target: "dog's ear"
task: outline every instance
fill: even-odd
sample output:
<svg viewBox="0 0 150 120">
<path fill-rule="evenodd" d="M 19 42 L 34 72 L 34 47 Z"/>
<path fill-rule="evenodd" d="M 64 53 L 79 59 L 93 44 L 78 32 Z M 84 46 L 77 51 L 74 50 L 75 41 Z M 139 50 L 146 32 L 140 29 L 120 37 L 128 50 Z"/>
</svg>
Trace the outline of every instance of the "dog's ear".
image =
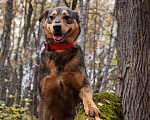
<svg viewBox="0 0 150 120">
<path fill-rule="evenodd" d="M 40 23 L 44 17 L 46 18 L 48 14 L 49 10 L 47 10 L 40 16 L 39 21 Z"/>
<path fill-rule="evenodd" d="M 79 24 L 80 22 L 80 18 L 78 12 L 75 12 L 76 18 L 77 23 Z"/>
</svg>

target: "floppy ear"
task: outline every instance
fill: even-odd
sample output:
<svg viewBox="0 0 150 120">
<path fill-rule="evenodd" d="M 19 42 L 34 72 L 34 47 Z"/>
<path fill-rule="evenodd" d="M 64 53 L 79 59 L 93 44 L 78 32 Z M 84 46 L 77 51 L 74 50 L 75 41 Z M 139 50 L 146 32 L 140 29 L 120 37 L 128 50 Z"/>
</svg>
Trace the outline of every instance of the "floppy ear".
<svg viewBox="0 0 150 120">
<path fill-rule="evenodd" d="M 39 21 L 40 23 L 44 17 L 46 18 L 48 14 L 49 10 L 47 10 L 40 16 Z"/>
<path fill-rule="evenodd" d="M 78 12 L 75 12 L 76 18 L 77 23 L 79 24 L 80 22 L 80 18 Z"/>
</svg>

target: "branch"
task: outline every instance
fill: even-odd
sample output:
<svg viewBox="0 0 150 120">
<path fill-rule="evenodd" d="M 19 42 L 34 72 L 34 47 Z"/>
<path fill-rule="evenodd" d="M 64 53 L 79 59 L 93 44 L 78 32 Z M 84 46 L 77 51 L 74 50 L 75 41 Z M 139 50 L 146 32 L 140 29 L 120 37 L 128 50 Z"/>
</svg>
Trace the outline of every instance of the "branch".
<svg viewBox="0 0 150 120">
<path fill-rule="evenodd" d="M 63 0 L 66 6 L 69 7 L 69 6 L 66 0 Z"/>
<path fill-rule="evenodd" d="M 72 5 L 72 10 L 75 10 L 77 4 L 77 0 L 73 0 Z"/>
</svg>

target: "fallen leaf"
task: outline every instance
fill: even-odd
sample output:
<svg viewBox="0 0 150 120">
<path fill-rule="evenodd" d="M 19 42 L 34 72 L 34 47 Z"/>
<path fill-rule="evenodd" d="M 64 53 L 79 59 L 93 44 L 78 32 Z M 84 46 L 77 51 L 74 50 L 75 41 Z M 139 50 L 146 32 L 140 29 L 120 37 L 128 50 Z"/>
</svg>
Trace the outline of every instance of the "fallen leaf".
<svg viewBox="0 0 150 120">
<path fill-rule="evenodd" d="M 109 105 L 110 103 L 110 101 L 106 100 L 105 100 Z"/>
<path fill-rule="evenodd" d="M 102 103 L 98 103 L 98 106 L 103 106 L 103 104 Z"/>
</svg>

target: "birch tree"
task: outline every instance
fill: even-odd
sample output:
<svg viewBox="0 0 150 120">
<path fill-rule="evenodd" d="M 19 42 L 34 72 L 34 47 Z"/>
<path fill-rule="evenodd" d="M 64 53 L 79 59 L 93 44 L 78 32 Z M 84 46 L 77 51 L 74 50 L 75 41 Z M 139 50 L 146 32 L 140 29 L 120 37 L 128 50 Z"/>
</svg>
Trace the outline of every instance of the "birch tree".
<svg viewBox="0 0 150 120">
<path fill-rule="evenodd" d="M 79 0 L 79 8 L 80 22 L 81 32 L 79 38 L 80 44 L 82 49 L 85 50 L 85 46 L 86 34 L 86 26 L 87 22 L 86 21 L 88 16 L 89 6 L 89 0 L 87 0 L 84 2 L 83 0 Z"/>
</svg>

